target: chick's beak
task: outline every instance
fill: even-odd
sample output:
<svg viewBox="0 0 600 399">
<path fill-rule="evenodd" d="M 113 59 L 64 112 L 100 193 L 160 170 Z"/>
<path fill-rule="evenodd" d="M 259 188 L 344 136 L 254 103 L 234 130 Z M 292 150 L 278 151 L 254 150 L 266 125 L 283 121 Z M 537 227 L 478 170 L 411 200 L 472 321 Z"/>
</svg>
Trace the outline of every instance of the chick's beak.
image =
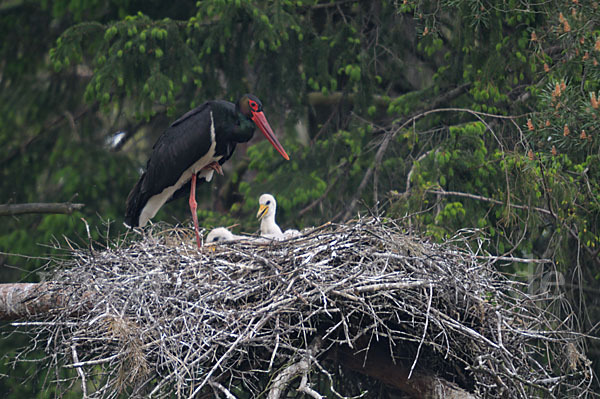
<svg viewBox="0 0 600 399">
<path fill-rule="evenodd" d="M 257 213 L 257 218 L 260 219 L 265 216 L 268 211 L 269 208 L 268 205 L 261 204 Z"/>
</svg>

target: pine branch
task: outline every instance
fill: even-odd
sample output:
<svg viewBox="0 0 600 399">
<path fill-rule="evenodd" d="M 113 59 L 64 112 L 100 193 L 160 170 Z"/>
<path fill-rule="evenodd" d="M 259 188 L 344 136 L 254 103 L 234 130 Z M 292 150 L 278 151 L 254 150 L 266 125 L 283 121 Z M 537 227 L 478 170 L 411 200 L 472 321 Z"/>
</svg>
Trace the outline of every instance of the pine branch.
<svg viewBox="0 0 600 399">
<path fill-rule="evenodd" d="M 459 111 L 480 114 L 470 110 L 454 108 L 449 108 L 435 109 L 439 106 L 458 97 L 468 90 L 471 84 L 465 84 L 449 91 L 443 95 L 438 97 L 431 105 L 425 109 L 420 111 L 398 126 L 394 126 L 386 133 L 382 143 L 380 145 L 372 165 L 368 168 L 351 201 L 342 219 L 347 220 L 352 216 L 362 192 L 376 169 L 378 169 L 383 159 L 383 157 L 390 143 L 397 133 L 407 126 L 419 119 L 429 114 L 438 112 Z"/>
<path fill-rule="evenodd" d="M 67 114 L 65 113 L 56 117 L 52 120 L 47 121 L 40 130 L 40 132 L 26 139 L 22 142 L 12 147 L 14 148 L 8 150 L 8 154 L 4 159 L 0 160 L 0 164 L 4 167 L 19 156 L 27 151 L 29 146 L 38 140 L 43 136 L 47 134 L 68 120 Z M 90 107 L 92 108 L 85 107 L 70 115 L 72 120 L 73 121 L 77 121 L 89 112 L 94 112 L 97 110 L 97 106 Z"/>
</svg>

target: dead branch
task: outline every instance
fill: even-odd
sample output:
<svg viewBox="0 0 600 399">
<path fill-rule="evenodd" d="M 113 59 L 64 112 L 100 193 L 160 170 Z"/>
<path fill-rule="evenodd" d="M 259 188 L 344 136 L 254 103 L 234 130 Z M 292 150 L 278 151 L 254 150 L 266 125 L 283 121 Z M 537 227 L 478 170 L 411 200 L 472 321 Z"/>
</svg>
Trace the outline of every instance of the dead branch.
<svg viewBox="0 0 600 399">
<path fill-rule="evenodd" d="M 87 384 L 85 375 L 81 369 L 82 368 L 77 368 L 77 372 L 81 380 L 81 385 L 82 389 L 83 399 L 87 399 L 88 395 L 87 394 Z M 79 363 L 78 355 L 75 346 L 72 346 L 72 352 L 73 360 L 75 364 Z"/>
<path fill-rule="evenodd" d="M 271 387 L 269 392 L 268 399 L 279 399 L 286 388 L 289 384 L 292 379 L 299 376 L 305 377 L 310 370 L 310 366 L 307 360 L 303 359 L 298 362 L 291 365 L 284 369 L 275 379 Z"/>
<path fill-rule="evenodd" d="M 237 399 L 229 390 L 219 383 L 214 381 L 209 381 L 209 386 L 210 384 L 213 388 L 217 389 L 223 393 L 227 399 Z"/>
<path fill-rule="evenodd" d="M 67 202 L 65 203 L 35 203 L 13 204 L 4 204 L 0 205 L 0 216 L 10 216 L 22 214 L 40 213 L 45 214 L 69 214 L 84 207 L 84 204 Z"/>
<path fill-rule="evenodd" d="M 473 199 L 479 201 L 487 202 L 496 204 L 501 205 L 506 205 L 516 209 L 531 210 L 552 216 L 552 212 L 546 209 L 538 207 L 522 205 L 509 204 L 509 205 L 502 201 L 487 197 L 479 195 L 461 192 L 452 191 L 434 190 L 426 190 L 426 192 L 439 195 L 446 196 L 456 196 Z"/>
<path fill-rule="evenodd" d="M 269 392 L 268 399 L 279 399 L 286 388 L 295 377 L 301 376 L 301 382 L 299 387 L 297 390 L 306 394 L 316 399 L 322 399 L 321 395 L 308 386 L 308 375 L 311 370 L 311 359 L 320 348 L 322 341 L 320 337 L 316 337 L 310 347 L 304 355 L 304 358 L 297 362 L 288 366 L 279 373 L 275 378 L 270 388 Z"/>
</svg>

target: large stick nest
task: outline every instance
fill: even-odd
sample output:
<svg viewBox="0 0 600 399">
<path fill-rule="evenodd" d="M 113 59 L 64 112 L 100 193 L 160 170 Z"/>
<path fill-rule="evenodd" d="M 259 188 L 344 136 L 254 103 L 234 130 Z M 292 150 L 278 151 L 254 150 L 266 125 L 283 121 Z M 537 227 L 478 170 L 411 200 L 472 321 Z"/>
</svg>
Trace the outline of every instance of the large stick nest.
<svg viewBox="0 0 600 399">
<path fill-rule="evenodd" d="M 62 306 L 41 323 L 26 323 L 28 330 L 49 355 L 45 358 L 61 381 L 83 381 L 85 396 L 108 398 L 120 396 L 185 397 L 208 395 L 276 398 L 299 390 L 310 395 L 357 395 L 374 388 L 376 381 L 343 367 L 335 358 L 338 350 L 362 360 L 358 364 L 368 368 L 366 360 L 375 346 L 382 350 L 403 379 L 434 374 L 472 393 L 473 397 L 500 398 L 563 397 L 588 393 L 593 378 L 580 335 L 571 331 L 576 321 L 572 314 L 564 320 L 548 311 L 548 305 L 559 300 L 546 295 L 528 294 L 525 286 L 510 280 L 496 271 L 493 258 L 472 250 L 425 242 L 393 225 L 370 217 L 344 224 L 331 224 L 304 232 L 299 238 L 267 245 L 240 241 L 199 250 L 179 230 L 147 231 L 142 239 L 126 240 L 102 249 L 76 249 L 68 261 L 61 261 L 52 279 L 58 288 L 69 294 Z M 64 368 L 74 368 L 73 379 L 65 378 Z M 377 372 L 365 370 L 365 374 L 377 377 Z"/>
</svg>

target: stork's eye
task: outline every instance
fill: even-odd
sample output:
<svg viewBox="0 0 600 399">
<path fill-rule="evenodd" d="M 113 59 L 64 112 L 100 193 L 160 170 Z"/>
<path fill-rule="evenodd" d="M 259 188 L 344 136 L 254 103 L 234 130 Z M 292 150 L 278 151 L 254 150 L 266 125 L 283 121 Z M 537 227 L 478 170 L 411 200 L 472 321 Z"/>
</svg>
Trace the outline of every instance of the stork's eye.
<svg viewBox="0 0 600 399">
<path fill-rule="evenodd" d="M 269 199 L 266 203 L 266 205 L 270 205 L 270 201 Z"/>
<path fill-rule="evenodd" d="M 252 100 L 249 100 L 248 105 L 249 103 L 250 108 L 254 111 L 258 111 L 258 103 Z"/>
<path fill-rule="evenodd" d="M 213 240 L 213 242 L 218 242 L 219 241 L 219 237 L 215 237 Z"/>
</svg>

